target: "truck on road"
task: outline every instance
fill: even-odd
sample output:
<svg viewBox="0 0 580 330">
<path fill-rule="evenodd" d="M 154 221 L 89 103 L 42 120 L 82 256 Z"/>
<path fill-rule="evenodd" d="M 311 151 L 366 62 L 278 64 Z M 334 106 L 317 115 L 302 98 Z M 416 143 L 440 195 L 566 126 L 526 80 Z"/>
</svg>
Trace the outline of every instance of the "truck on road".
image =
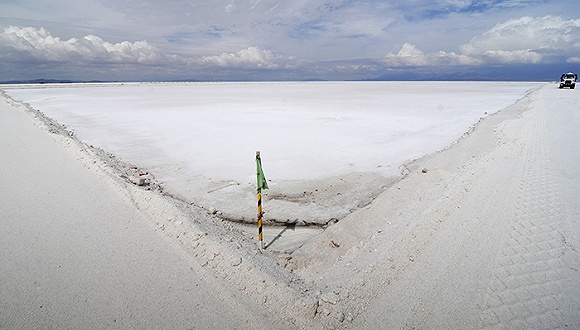
<svg viewBox="0 0 580 330">
<path fill-rule="evenodd" d="M 569 87 L 570 89 L 574 89 L 575 87 L 575 81 L 576 83 L 578 77 L 577 74 L 570 72 L 561 75 L 559 88 L 561 89 L 565 87 Z"/>
</svg>

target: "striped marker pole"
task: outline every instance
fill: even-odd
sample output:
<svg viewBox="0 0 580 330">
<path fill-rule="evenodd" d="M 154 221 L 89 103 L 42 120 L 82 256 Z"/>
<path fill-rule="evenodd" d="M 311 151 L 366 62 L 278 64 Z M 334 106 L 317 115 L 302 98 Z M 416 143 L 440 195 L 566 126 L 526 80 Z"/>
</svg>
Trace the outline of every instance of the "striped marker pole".
<svg viewBox="0 0 580 330">
<path fill-rule="evenodd" d="M 263 213 L 262 208 L 261 193 L 262 189 L 268 189 L 267 181 L 263 172 L 261 162 L 260 155 L 260 151 L 256 151 L 256 156 L 257 178 L 257 196 L 258 210 L 257 214 L 258 220 L 258 233 L 260 244 L 262 249 L 265 249 L 265 245 L 263 239 L 262 225 Z"/>
<path fill-rule="evenodd" d="M 265 245 L 263 240 L 262 223 L 263 214 L 262 210 L 261 199 L 261 193 L 259 190 L 257 194 L 258 202 L 258 235 L 262 250 L 263 249 L 265 249 Z"/>
</svg>

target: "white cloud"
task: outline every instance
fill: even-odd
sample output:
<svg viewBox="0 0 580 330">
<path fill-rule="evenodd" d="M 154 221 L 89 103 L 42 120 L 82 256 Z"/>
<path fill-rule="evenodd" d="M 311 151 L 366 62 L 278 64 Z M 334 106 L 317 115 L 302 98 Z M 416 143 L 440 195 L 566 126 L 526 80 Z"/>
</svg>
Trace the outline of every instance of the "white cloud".
<svg viewBox="0 0 580 330">
<path fill-rule="evenodd" d="M 196 57 L 194 49 L 180 56 L 165 54 L 145 41 L 137 41 L 133 42 L 125 41 L 113 43 L 104 40 L 98 36 L 90 34 L 80 38 L 72 38 L 65 40 L 53 35 L 44 28 L 10 26 L 0 33 L 0 58 L 8 62 L 21 63 L 50 63 L 55 64 L 83 66 L 87 68 L 98 66 L 102 64 L 123 65 L 137 65 L 141 64 L 163 66 L 166 71 L 183 73 L 189 70 L 220 68 L 247 69 L 286 69 L 295 67 L 299 62 L 294 58 L 277 55 L 271 51 L 260 49 L 256 47 L 249 47 L 234 53 L 223 53 L 219 55 Z"/>
<path fill-rule="evenodd" d="M 417 48 L 413 43 L 405 43 L 397 54 L 389 53 L 385 56 L 385 60 L 388 65 L 395 66 L 449 66 L 472 65 L 482 64 L 482 61 L 469 56 L 457 54 L 453 52 L 446 52 L 442 51 L 430 53 L 425 53 Z"/>
<path fill-rule="evenodd" d="M 249 47 L 235 53 L 223 53 L 219 55 L 201 57 L 201 62 L 206 65 L 222 67 L 251 68 L 266 68 L 271 69 L 289 65 L 289 62 L 295 60 L 291 57 L 285 57 L 273 54 L 270 50 L 262 50 L 256 47 Z"/>
<path fill-rule="evenodd" d="M 152 64 L 164 62 L 165 58 L 160 52 L 145 41 L 110 43 L 94 35 L 86 35 L 81 39 L 73 38 L 66 40 L 53 36 L 45 28 L 21 27 L 10 26 L 0 33 L 0 41 L 4 46 L 17 52 L 17 55 L 38 60 L 52 62 L 65 62 L 69 61 L 85 63 L 90 62 L 115 63 L 123 63 L 127 64 L 134 63 Z"/>
<path fill-rule="evenodd" d="M 566 60 L 567 63 L 580 63 L 580 57 L 571 57 Z"/>
<path fill-rule="evenodd" d="M 479 36 L 472 38 L 469 43 L 459 46 L 462 53 L 469 56 L 482 56 L 503 63 L 512 63 L 516 62 L 527 63 L 537 63 L 550 56 L 562 56 L 579 50 L 577 45 L 580 41 L 580 19 L 566 20 L 558 16 L 531 17 L 526 16 L 516 19 L 512 19 L 496 25 L 491 29 Z"/>
<path fill-rule="evenodd" d="M 389 53 L 385 57 L 388 64 L 395 65 L 409 65 L 422 66 L 427 64 L 427 58 L 425 54 L 421 51 L 417 49 L 415 45 L 410 43 L 405 43 L 397 54 Z"/>
<path fill-rule="evenodd" d="M 517 50 L 513 51 L 497 50 L 492 50 L 486 51 L 483 55 L 487 57 L 502 63 L 540 63 L 542 59 L 542 55 L 528 49 L 529 50 Z"/>
</svg>

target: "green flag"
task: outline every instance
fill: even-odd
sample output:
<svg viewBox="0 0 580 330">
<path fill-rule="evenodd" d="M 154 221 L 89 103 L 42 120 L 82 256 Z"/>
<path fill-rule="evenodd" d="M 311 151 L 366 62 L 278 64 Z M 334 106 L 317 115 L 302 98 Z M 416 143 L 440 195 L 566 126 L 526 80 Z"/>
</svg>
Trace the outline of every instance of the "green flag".
<svg viewBox="0 0 580 330">
<path fill-rule="evenodd" d="M 268 189 L 267 181 L 265 175 L 264 175 L 261 163 L 260 155 L 256 155 L 257 173 L 257 191 L 259 192 L 263 189 Z"/>
</svg>

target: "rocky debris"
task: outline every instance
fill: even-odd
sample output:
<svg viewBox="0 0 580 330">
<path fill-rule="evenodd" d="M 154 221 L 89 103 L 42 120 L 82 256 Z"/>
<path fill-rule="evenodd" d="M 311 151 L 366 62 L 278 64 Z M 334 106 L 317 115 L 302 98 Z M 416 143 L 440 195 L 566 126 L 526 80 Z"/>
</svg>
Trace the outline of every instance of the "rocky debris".
<svg viewBox="0 0 580 330">
<path fill-rule="evenodd" d="M 320 297 L 320 301 L 334 305 L 336 305 L 340 300 L 340 299 L 339 295 L 333 292 L 324 292 Z"/>
<path fill-rule="evenodd" d="M 131 176 L 128 178 L 129 182 L 130 182 L 138 186 L 144 186 L 145 184 L 145 178 L 138 176 Z"/>
<path fill-rule="evenodd" d="M 140 186 L 148 186 L 152 185 L 155 181 L 154 179 L 155 179 L 153 175 L 145 171 L 141 170 L 136 167 L 131 167 L 129 170 L 129 174 L 127 178 L 128 181 L 135 185 Z"/>
</svg>

